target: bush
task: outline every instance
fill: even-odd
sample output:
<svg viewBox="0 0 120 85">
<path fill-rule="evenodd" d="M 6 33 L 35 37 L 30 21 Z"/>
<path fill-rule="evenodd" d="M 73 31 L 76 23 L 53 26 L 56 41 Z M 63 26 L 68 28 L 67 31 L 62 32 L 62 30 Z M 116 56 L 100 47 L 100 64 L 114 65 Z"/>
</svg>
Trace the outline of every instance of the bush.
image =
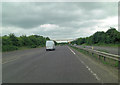
<svg viewBox="0 0 120 85">
<path fill-rule="evenodd" d="M 83 38 L 79 38 L 71 42 L 73 44 L 81 45 L 84 44 L 92 45 L 97 44 L 97 45 L 108 44 L 115 44 L 115 45 L 119 44 L 120 40 L 120 32 L 115 29 L 116 28 L 110 27 L 110 29 L 105 32 L 101 31 L 98 31 L 92 35 L 88 37 Z"/>
<path fill-rule="evenodd" d="M 21 49 L 21 47 L 35 48 L 39 46 L 40 46 L 44 47 L 45 45 L 46 40 L 50 40 L 48 37 L 46 38 L 42 36 L 36 35 L 31 35 L 29 36 L 23 35 L 19 37 L 16 37 L 12 32 L 11 34 L 2 36 L 1 39 L 2 37 L 2 46 L 3 44 L 2 50 L 3 52 L 7 51 L 11 51 Z"/>
<path fill-rule="evenodd" d="M 38 47 L 36 46 L 38 45 L 32 45 L 29 47 L 34 48 Z"/>
<path fill-rule="evenodd" d="M 18 47 L 17 46 L 9 45 L 4 45 L 3 44 L 2 49 L 3 52 L 8 51 L 18 50 Z"/>
</svg>

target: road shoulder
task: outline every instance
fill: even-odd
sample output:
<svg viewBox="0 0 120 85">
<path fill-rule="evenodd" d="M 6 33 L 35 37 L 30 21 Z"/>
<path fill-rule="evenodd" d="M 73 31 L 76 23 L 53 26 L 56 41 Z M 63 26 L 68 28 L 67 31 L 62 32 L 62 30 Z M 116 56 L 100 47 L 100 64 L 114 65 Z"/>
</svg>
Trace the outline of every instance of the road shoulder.
<svg viewBox="0 0 120 85">
<path fill-rule="evenodd" d="M 91 68 L 100 78 L 101 82 L 108 83 L 117 83 L 118 81 L 118 69 L 116 69 L 116 68 L 105 65 L 100 62 L 96 61 L 95 59 L 90 56 L 84 55 L 84 54 L 79 52 L 76 50 L 72 48 L 71 48 L 76 54 L 80 60 L 81 60 Z"/>
</svg>

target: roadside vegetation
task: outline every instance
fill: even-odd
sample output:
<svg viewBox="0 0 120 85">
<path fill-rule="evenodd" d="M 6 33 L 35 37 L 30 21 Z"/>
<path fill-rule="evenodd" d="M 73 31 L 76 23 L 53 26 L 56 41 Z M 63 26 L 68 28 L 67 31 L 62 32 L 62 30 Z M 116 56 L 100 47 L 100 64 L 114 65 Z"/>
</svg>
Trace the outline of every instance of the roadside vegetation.
<svg viewBox="0 0 120 85">
<path fill-rule="evenodd" d="M 57 43 L 57 45 L 63 46 L 64 45 L 68 45 L 68 43 L 67 42 L 63 42 L 61 43 Z"/>
<path fill-rule="evenodd" d="M 78 38 L 78 39 L 71 42 L 71 44 L 84 45 L 100 46 L 109 46 L 116 47 L 120 46 L 120 32 L 118 32 L 115 28 L 111 27 L 110 28 L 110 29 L 105 32 L 103 31 L 99 31 L 88 37 L 82 38 Z"/>
<path fill-rule="evenodd" d="M 18 50 L 32 48 L 41 47 L 45 46 L 45 44 L 46 40 L 50 40 L 50 38 L 49 37 L 45 37 L 37 35 L 31 35 L 29 36 L 23 35 L 19 37 L 17 37 L 13 34 L 9 34 L 9 35 L 2 36 L 2 50 L 3 52 L 8 51 Z"/>
<path fill-rule="evenodd" d="M 108 58 L 107 57 L 104 61 L 104 57 L 102 56 L 101 55 L 99 59 L 97 54 L 92 54 L 92 53 L 82 49 L 72 46 L 69 47 L 71 47 L 79 52 L 80 52 L 91 57 L 93 59 L 97 60 L 97 62 L 100 62 L 107 65 L 118 68 L 119 64 L 119 62 L 115 60 Z"/>
<path fill-rule="evenodd" d="M 11 34 L 2 36 L 2 50 L 3 52 L 8 51 L 18 50 L 22 49 L 26 49 L 40 47 L 44 47 L 45 45 L 46 40 L 50 40 L 50 38 L 49 37 L 45 37 L 37 35 L 32 35 L 28 36 L 24 35 L 18 37 L 16 36 L 12 33 Z M 101 31 L 99 31 L 88 37 L 82 38 L 78 38 L 78 39 L 71 42 L 71 44 L 84 45 L 100 46 L 109 46 L 116 47 L 120 46 L 120 32 L 119 32 L 114 28 L 110 27 L 110 29 L 105 32 Z M 57 45 L 66 45 L 70 43 L 58 43 L 55 41 L 54 40 L 56 46 Z"/>
</svg>

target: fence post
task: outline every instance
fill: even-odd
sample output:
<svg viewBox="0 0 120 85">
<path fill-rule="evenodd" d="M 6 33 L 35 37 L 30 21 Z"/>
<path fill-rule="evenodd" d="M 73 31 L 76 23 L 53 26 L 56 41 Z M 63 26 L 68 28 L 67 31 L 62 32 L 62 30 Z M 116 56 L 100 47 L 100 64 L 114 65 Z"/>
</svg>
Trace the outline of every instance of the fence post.
<svg viewBox="0 0 120 85">
<path fill-rule="evenodd" d="M 100 55 L 98 55 L 99 61 L 100 59 Z"/>
<path fill-rule="evenodd" d="M 88 50 L 87 53 L 89 54 Z"/>
<path fill-rule="evenodd" d="M 94 50 L 94 47 L 92 45 L 92 50 Z"/>
<path fill-rule="evenodd" d="M 118 62 L 118 70 L 120 70 L 120 59 Z"/>
<path fill-rule="evenodd" d="M 92 53 L 92 57 L 93 55 L 95 53 Z"/>
<path fill-rule="evenodd" d="M 104 62 L 106 57 L 104 56 L 103 56 L 104 58 Z"/>
</svg>

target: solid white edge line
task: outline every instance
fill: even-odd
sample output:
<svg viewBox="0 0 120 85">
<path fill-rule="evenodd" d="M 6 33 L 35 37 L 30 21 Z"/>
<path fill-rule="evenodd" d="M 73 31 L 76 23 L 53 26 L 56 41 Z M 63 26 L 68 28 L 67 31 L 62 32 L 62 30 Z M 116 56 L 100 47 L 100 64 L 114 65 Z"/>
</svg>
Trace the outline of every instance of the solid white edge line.
<svg viewBox="0 0 120 85">
<path fill-rule="evenodd" d="M 82 64 L 83 63 L 85 65 L 89 72 L 91 72 L 92 75 L 96 77 L 95 78 L 99 81 L 101 79 L 97 76 L 98 75 L 94 73 L 83 61 L 78 58 Z M 74 55 L 76 53 L 71 49 L 69 48 L 71 47 L 68 47 Z M 78 57 L 77 55 L 76 57 Z"/>
<path fill-rule="evenodd" d="M 76 53 L 71 49 L 69 48 L 71 47 L 68 47 L 74 55 Z"/>
</svg>

